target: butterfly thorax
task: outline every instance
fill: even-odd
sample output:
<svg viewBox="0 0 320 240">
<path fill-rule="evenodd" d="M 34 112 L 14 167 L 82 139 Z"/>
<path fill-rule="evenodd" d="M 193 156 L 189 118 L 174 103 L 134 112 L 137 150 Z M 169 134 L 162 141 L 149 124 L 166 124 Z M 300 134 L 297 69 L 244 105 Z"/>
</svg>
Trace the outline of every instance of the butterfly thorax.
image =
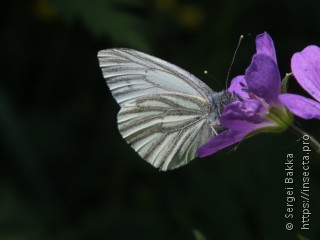
<svg viewBox="0 0 320 240">
<path fill-rule="evenodd" d="M 210 124 L 213 129 L 215 133 L 219 133 L 223 131 L 225 129 L 222 125 L 220 121 L 220 116 L 222 115 L 224 107 L 228 104 L 233 100 L 233 98 L 232 94 L 227 91 L 223 91 L 219 92 L 214 92 L 211 94 L 211 98 L 212 102 L 211 107 Z"/>
</svg>

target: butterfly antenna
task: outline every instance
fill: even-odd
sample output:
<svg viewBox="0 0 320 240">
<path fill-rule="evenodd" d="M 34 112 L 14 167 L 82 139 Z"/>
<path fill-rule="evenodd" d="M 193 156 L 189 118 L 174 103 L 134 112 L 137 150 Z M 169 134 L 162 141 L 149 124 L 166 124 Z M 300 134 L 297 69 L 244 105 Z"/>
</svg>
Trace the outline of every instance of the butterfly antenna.
<svg viewBox="0 0 320 240">
<path fill-rule="evenodd" d="M 229 74 L 230 76 L 231 69 L 233 65 L 236 55 L 242 41 L 242 40 L 244 37 L 245 36 L 241 35 L 238 42 L 235 52 L 234 52 L 232 60 L 230 66 L 228 70 L 226 82 L 226 89 L 228 88 L 229 78 Z"/>
</svg>

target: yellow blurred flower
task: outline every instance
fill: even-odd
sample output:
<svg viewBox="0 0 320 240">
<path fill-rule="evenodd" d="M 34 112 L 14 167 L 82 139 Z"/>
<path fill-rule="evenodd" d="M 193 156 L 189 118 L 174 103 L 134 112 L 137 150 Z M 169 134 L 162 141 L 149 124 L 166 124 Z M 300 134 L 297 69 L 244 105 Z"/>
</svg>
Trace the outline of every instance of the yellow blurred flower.
<svg viewBox="0 0 320 240">
<path fill-rule="evenodd" d="M 34 2 L 33 9 L 34 15 L 44 20 L 51 20 L 57 17 L 57 11 L 54 7 L 54 6 L 49 3 L 48 0 L 38 0 Z"/>
<path fill-rule="evenodd" d="M 206 13 L 203 8 L 199 6 L 191 4 L 184 4 L 177 1 L 179 0 L 154 0 L 155 7 L 171 16 L 179 25 L 186 29 L 193 30 L 195 30 L 201 26 L 204 22 L 206 17 Z"/>
</svg>

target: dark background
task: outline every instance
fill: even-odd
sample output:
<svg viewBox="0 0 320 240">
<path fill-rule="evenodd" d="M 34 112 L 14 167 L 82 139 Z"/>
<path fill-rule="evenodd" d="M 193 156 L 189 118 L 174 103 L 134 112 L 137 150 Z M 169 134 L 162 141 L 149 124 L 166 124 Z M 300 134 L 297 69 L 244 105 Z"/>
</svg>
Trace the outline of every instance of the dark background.
<svg viewBox="0 0 320 240">
<path fill-rule="evenodd" d="M 204 235 L 208 240 L 219 239 L 269 239 L 298 239 L 297 233 L 312 239 L 320 239 L 320 166 L 319 155 L 311 153 L 311 223 L 309 231 L 301 231 L 301 201 L 299 193 L 302 185 L 301 170 L 302 143 L 290 132 L 279 134 L 261 134 L 241 143 L 235 151 L 227 149 L 207 158 L 195 160 L 186 166 L 172 172 L 160 172 L 141 159 L 121 137 L 117 129 L 116 118 L 119 108 L 106 86 L 100 70 L 96 56 L 98 50 L 115 47 L 130 47 L 161 58 L 178 65 L 195 74 L 215 90 L 223 90 L 229 66 L 240 35 L 245 35 L 231 72 L 231 78 L 244 73 L 255 50 L 254 37 L 266 30 L 272 36 L 276 46 L 281 76 L 290 71 L 290 59 L 292 54 L 311 44 L 320 45 L 320 1 L 264 1 L 244 0 L 208 1 L 156 0 L 152 1 L 134 0 L 93 0 L 89 1 L 47 0 L 21 1 L 1 1 L 0 72 L 0 239 L 11 240 L 46 239 L 50 240 L 121 239 L 195 239 L 194 231 L 198 231 L 198 240 Z M 295 185 L 294 229 L 290 232 L 285 229 L 286 193 L 284 187 L 286 153 L 295 153 L 294 167 Z M 320 137 L 319 121 L 299 121 L 302 127 L 314 135 Z M 290 84 L 290 90 L 304 93 L 293 80 Z M 203 69 L 208 70 L 213 77 L 204 76 Z"/>
</svg>

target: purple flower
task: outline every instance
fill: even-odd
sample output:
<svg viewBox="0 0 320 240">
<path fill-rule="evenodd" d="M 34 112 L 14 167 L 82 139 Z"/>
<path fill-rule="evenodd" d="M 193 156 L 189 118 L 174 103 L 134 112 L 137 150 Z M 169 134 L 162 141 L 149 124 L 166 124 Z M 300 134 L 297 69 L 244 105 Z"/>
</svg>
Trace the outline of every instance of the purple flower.
<svg viewBox="0 0 320 240">
<path fill-rule="evenodd" d="M 294 94 L 281 94 L 279 98 L 286 107 L 294 114 L 302 118 L 307 119 L 311 119 L 315 118 L 320 120 L 320 48 L 316 46 L 308 46 L 302 51 L 294 54 L 291 60 L 291 65 L 292 71 L 295 77 L 298 82 L 315 100 L 298 95 Z"/>
<path fill-rule="evenodd" d="M 197 152 L 199 157 L 210 155 L 222 149 L 241 141 L 246 138 L 261 132 L 281 132 L 288 128 L 292 121 L 292 117 L 278 98 L 280 94 L 281 84 L 281 80 L 276 58 L 275 48 L 271 38 L 266 32 L 256 37 L 256 53 L 253 57 L 250 65 L 246 70 L 244 75 L 238 76 L 233 79 L 228 90 L 237 98 L 225 107 L 223 113 L 220 118 L 221 123 L 226 129 L 203 145 L 199 147 Z"/>
</svg>

